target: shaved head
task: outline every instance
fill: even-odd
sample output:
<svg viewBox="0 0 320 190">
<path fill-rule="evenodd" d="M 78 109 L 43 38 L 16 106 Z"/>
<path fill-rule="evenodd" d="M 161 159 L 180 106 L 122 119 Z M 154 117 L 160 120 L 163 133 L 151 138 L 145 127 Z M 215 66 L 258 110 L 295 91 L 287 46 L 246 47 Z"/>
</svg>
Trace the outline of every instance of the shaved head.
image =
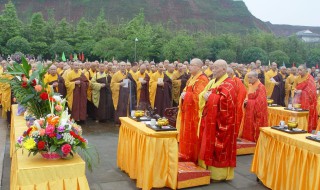
<svg viewBox="0 0 320 190">
<path fill-rule="evenodd" d="M 197 58 L 195 58 L 191 60 L 190 65 L 190 73 L 193 75 L 195 75 L 201 71 L 203 64 L 202 60 Z"/>
<path fill-rule="evenodd" d="M 226 74 L 227 68 L 227 62 L 225 60 L 219 59 L 220 60 L 216 60 L 213 64 L 213 71 L 212 69 L 213 74 L 213 78 L 219 79 L 221 77 Z"/>
<path fill-rule="evenodd" d="M 234 75 L 234 71 L 231 67 L 227 67 L 227 73 L 229 77 L 233 77 Z"/>
<path fill-rule="evenodd" d="M 248 78 L 249 84 L 254 84 L 258 79 L 258 73 L 254 71 L 250 71 L 248 74 Z"/>
</svg>

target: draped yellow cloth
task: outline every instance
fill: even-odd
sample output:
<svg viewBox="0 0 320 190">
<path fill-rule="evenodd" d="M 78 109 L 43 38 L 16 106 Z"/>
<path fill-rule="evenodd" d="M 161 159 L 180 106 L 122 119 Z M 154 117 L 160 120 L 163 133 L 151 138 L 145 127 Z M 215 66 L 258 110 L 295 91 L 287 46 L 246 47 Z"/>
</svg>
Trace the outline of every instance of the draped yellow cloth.
<svg viewBox="0 0 320 190">
<path fill-rule="evenodd" d="M 268 107 L 268 125 L 271 126 L 278 126 L 281 120 L 285 121 L 287 124 L 290 119 L 291 118 L 295 118 L 295 119 L 298 123 L 298 128 L 308 131 L 308 115 L 309 115 L 308 111 L 299 112 L 287 110 L 284 109 L 284 107 Z"/>
<path fill-rule="evenodd" d="M 10 111 L 11 109 L 11 88 L 10 84 L 3 82 L 5 83 L 0 83 L 0 94 L 1 94 L 0 98 L 0 102 L 2 106 L 2 118 L 6 118 L 7 117 L 6 112 Z M 11 80 L 13 77 L 12 75 L 6 74 L 0 74 L 0 79 L 7 79 Z"/>
<path fill-rule="evenodd" d="M 10 185 L 10 190 L 35 190 L 39 189 L 44 190 L 90 190 L 85 174 L 85 163 L 79 155 L 75 155 L 73 159 L 67 160 L 60 159 L 48 161 L 41 157 L 41 155 L 32 156 L 28 157 L 28 153 L 25 149 L 23 155 L 21 150 L 15 151 L 14 145 L 17 138 L 27 129 L 25 120 L 24 120 L 23 116 L 16 116 L 17 105 L 12 105 L 12 115 L 10 139 L 11 144 L 10 148 L 10 152 L 12 156 L 11 164 Z"/>
<path fill-rule="evenodd" d="M 277 75 L 277 71 L 269 70 L 269 71 L 265 73 L 265 85 L 267 93 L 267 96 L 270 97 L 271 97 L 275 84 L 273 82 L 272 83 L 270 79 L 276 76 Z"/>
<path fill-rule="evenodd" d="M 75 88 L 75 82 L 71 80 L 73 80 L 80 77 L 82 73 L 80 70 L 76 73 L 74 70 L 70 70 L 72 71 L 68 72 L 65 83 L 65 85 L 67 89 L 67 93 L 66 98 L 68 102 L 68 106 L 70 110 L 72 110 L 73 100 L 73 92 Z"/>
<path fill-rule="evenodd" d="M 57 81 L 58 83 L 58 76 L 57 74 L 53 76 L 54 75 L 49 74 L 47 75 L 45 75 L 44 79 L 44 83 L 48 85 L 48 86 L 47 90 L 50 94 L 51 88 L 52 85 L 49 85 L 50 82 Z M 58 91 L 58 87 L 54 87 L 57 88 L 54 90 Z"/>
<path fill-rule="evenodd" d="M 102 85 L 102 84 L 97 82 L 97 80 L 102 78 L 106 78 L 106 81 L 108 81 L 107 76 L 108 76 L 104 71 L 103 73 L 97 72 L 92 78 L 90 82 L 91 89 L 92 95 L 92 100 L 93 104 L 97 107 L 99 106 L 100 96 L 100 92 Z"/>
<path fill-rule="evenodd" d="M 176 189 L 177 184 L 178 162 L 178 154 L 177 131 L 156 132 L 151 129 L 146 127 L 145 124 L 134 121 L 132 119 L 125 117 L 120 117 L 121 124 L 119 133 L 117 159 L 117 164 L 119 168 L 127 173 L 131 179 L 137 179 L 137 188 L 141 188 L 144 190 L 148 190 L 153 187 L 157 188 L 166 187 Z"/>
<path fill-rule="evenodd" d="M 213 73 L 210 68 L 207 68 L 204 72 L 208 78 L 213 74 Z"/>
<path fill-rule="evenodd" d="M 294 135 L 285 133 L 269 128 L 261 128 L 260 135 L 256 147 L 254 157 L 252 163 L 251 171 L 256 174 L 263 184 L 269 188 L 279 190 L 303 190 L 312 189 L 316 190 L 320 189 L 320 143 L 315 142 L 304 138 L 312 134 L 296 134 Z"/>
<path fill-rule="evenodd" d="M 110 87 L 111 87 L 112 95 L 113 102 L 115 110 L 117 110 L 118 101 L 119 101 L 120 86 L 120 82 L 127 77 L 127 74 L 123 74 L 121 71 L 117 71 L 112 77 Z"/>
</svg>

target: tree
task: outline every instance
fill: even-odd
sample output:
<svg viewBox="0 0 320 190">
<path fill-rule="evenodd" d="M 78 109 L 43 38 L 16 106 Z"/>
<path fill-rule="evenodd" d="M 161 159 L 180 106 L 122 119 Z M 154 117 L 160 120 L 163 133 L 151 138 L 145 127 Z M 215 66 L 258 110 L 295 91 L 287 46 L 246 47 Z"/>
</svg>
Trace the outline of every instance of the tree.
<svg viewBox="0 0 320 190">
<path fill-rule="evenodd" d="M 42 56 L 48 54 L 48 46 L 45 42 L 37 41 L 35 42 L 31 42 L 31 53 L 36 56 L 40 55 Z"/>
<path fill-rule="evenodd" d="M 18 18 L 14 4 L 10 1 L 6 4 L 5 3 L 5 8 L 3 11 L 3 13 L 0 20 L 0 42 L 2 42 L 2 45 L 6 45 L 4 44 L 7 43 L 8 40 L 16 36 L 20 35 L 21 29 L 21 22 Z"/>
<path fill-rule="evenodd" d="M 60 56 L 63 52 L 67 55 L 71 54 L 73 52 L 73 48 L 67 41 L 61 40 L 56 40 L 55 43 L 50 46 L 50 52 L 52 56 L 55 56 L 56 54 Z"/>
<path fill-rule="evenodd" d="M 37 12 L 39 13 L 35 13 L 32 15 L 30 27 L 30 37 L 29 41 L 32 42 L 45 42 L 46 38 L 45 36 L 45 32 L 46 22 L 44 20 L 41 12 Z"/>
<path fill-rule="evenodd" d="M 308 57 L 307 62 L 308 60 L 308 66 L 310 67 L 320 63 L 320 49 L 318 48 L 319 49 L 314 49 L 310 51 L 307 57 Z"/>
<path fill-rule="evenodd" d="M 277 65 L 287 64 L 289 63 L 289 58 L 286 53 L 280 50 L 275 50 L 277 51 L 274 51 L 269 54 L 269 58 L 271 62 L 275 62 L 279 64 Z"/>
<path fill-rule="evenodd" d="M 217 59 L 223 59 L 227 61 L 229 63 L 236 61 L 236 56 L 237 56 L 236 52 L 230 49 L 226 49 L 219 51 L 219 52 L 217 56 Z"/>
<path fill-rule="evenodd" d="M 63 18 L 58 24 L 55 30 L 54 38 L 56 42 L 56 40 L 60 40 L 68 42 L 68 43 L 73 45 L 74 44 L 73 33 L 73 29 L 71 25 L 69 24 L 65 18 Z"/>
<path fill-rule="evenodd" d="M 170 41 L 163 46 L 163 54 L 166 59 L 173 60 L 188 60 L 192 58 L 192 56 L 195 44 L 193 38 L 185 34 L 180 34 L 178 35 L 170 40 Z"/>
<path fill-rule="evenodd" d="M 52 10 L 48 10 L 48 21 L 46 23 L 45 30 L 44 28 L 45 32 L 46 42 L 47 44 L 51 44 L 54 43 L 54 38 L 56 26 L 57 25 L 56 21 L 54 17 L 54 14 Z"/>
<path fill-rule="evenodd" d="M 31 48 L 29 42 L 25 38 L 18 36 L 17 36 L 8 40 L 6 46 L 9 52 L 7 53 L 12 54 L 16 52 L 21 52 L 25 54 L 31 53 L 30 52 Z"/>
<path fill-rule="evenodd" d="M 122 60 L 125 56 L 123 54 L 124 49 L 123 47 L 123 43 L 117 38 L 106 38 L 96 43 L 92 51 L 92 54 L 98 56 L 98 57 L 110 60 L 113 58 Z"/>
<path fill-rule="evenodd" d="M 109 32 L 108 29 L 108 24 L 105 18 L 105 14 L 103 9 L 101 9 L 99 15 L 96 20 L 94 27 L 93 34 L 94 39 L 97 41 L 99 41 L 104 38 L 108 37 Z"/>
<path fill-rule="evenodd" d="M 245 63 L 249 63 L 254 62 L 259 59 L 260 61 L 261 59 L 262 63 L 266 64 L 268 60 L 268 56 L 266 52 L 262 49 L 257 47 L 251 47 L 249 48 L 244 50 L 242 54 L 242 61 Z"/>
</svg>

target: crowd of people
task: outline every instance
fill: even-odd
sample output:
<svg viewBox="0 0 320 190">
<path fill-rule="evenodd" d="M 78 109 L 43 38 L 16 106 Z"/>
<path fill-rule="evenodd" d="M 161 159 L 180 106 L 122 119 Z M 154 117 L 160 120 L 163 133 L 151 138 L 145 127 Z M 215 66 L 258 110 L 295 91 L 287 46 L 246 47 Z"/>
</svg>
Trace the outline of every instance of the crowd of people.
<svg viewBox="0 0 320 190">
<path fill-rule="evenodd" d="M 261 61 L 258 60 L 249 64 L 228 63 L 223 60 L 209 61 L 196 58 L 182 63 L 176 61 L 171 64 L 168 60 L 158 63 L 141 60 L 133 63 L 114 60 L 110 62 L 53 62 L 48 61 L 42 64 L 50 66 L 43 80 L 52 89 L 67 99 L 72 118 L 79 122 L 85 122 L 88 117 L 100 122 L 113 121 L 119 125 L 119 117 L 129 116 L 132 110 L 145 110 L 151 107 L 157 115 L 163 118 L 166 108 L 179 107 L 176 126 L 179 131 L 179 152 L 185 160 L 194 162 L 212 171 L 211 177 L 215 180 L 229 180 L 233 178 L 236 165 L 236 144 L 238 136 L 256 143 L 259 136 L 259 127 L 268 127 L 267 99 L 272 99 L 273 103 L 284 107 L 294 104 L 301 104 L 301 108 L 309 111 L 308 132 L 316 131 L 318 118 L 317 99 L 317 90 L 320 80 L 319 70 L 313 67 L 309 70 L 304 64 L 297 67 L 288 68 L 284 66 L 278 67 L 277 63 L 272 63 L 268 65 L 261 65 Z M 11 102 L 10 84 L 6 83 L 0 83 L 0 92 L 3 117 L 9 117 Z M 0 71 L 2 78 L 11 78 L 6 72 L 7 65 L 17 63 L 2 61 Z M 30 72 L 36 71 L 38 63 L 33 60 L 28 60 L 32 67 Z"/>
</svg>

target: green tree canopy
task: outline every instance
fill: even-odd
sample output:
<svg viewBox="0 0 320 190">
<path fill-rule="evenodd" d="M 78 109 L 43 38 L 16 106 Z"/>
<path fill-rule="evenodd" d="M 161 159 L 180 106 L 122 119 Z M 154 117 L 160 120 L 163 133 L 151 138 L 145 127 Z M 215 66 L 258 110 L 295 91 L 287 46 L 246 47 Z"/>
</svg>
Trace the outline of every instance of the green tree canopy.
<svg viewBox="0 0 320 190">
<path fill-rule="evenodd" d="M 93 46 L 92 54 L 104 59 L 111 60 L 112 58 L 119 59 L 121 60 L 124 57 L 122 53 L 124 49 L 123 47 L 123 43 L 117 38 L 106 38 L 96 43 L 94 47 Z"/>
<path fill-rule="evenodd" d="M 44 42 L 46 41 L 45 32 L 46 23 L 43 18 L 42 13 L 38 12 L 39 13 L 35 13 L 32 15 L 30 27 L 30 37 L 29 41 L 32 42 Z"/>
<path fill-rule="evenodd" d="M 6 45 L 9 52 L 7 53 L 12 54 L 16 52 L 21 52 L 25 54 L 26 54 L 30 53 L 31 47 L 30 48 L 30 43 L 25 38 L 18 36 L 17 36 L 8 40 L 8 41 Z"/>
<path fill-rule="evenodd" d="M 165 58 L 165 59 L 174 60 L 188 60 L 192 58 L 194 48 L 195 44 L 193 38 L 185 34 L 180 34 L 178 35 L 170 40 L 170 41 L 163 46 L 163 54 Z"/>
<path fill-rule="evenodd" d="M 282 65 L 283 63 L 289 65 L 289 58 L 286 53 L 280 50 L 275 50 L 277 51 L 274 51 L 269 54 L 269 58 L 271 62 L 275 62 L 279 65 Z"/>
<path fill-rule="evenodd" d="M 230 63 L 236 61 L 236 52 L 230 49 L 226 49 L 219 51 L 219 52 L 217 56 L 217 59 L 223 59 L 227 61 L 227 63 Z"/>
<path fill-rule="evenodd" d="M 310 51 L 307 57 L 308 57 L 308 64 L 309 68 L 311 66 L 315 66 L 316 64 L 320 64 L 320 49 L 314 49 Z"/>
<path fill-rule="evenodd" d="M 261 60 L 263 64 L 267 64 L 268 56 L 266 52 L 262 49 L 258 47 L 250 47 L 252 48 L 245 49 L 242 54 L 242 61 L 245 63 L 249 63 L 254 62 L 259 59 L 260 60 Z"/>
<path fill-rule="evenodd" d="M 67 41 L 61 40 L 56 40 L 55 43 L 50 46 L 50 53 L 53 57 L 56 54 L 60 56 L 61 56 L 64 51 L 65 55 L 67 55 L 71 54 L 73 52 L 73 48 Z"/>
</svg>

